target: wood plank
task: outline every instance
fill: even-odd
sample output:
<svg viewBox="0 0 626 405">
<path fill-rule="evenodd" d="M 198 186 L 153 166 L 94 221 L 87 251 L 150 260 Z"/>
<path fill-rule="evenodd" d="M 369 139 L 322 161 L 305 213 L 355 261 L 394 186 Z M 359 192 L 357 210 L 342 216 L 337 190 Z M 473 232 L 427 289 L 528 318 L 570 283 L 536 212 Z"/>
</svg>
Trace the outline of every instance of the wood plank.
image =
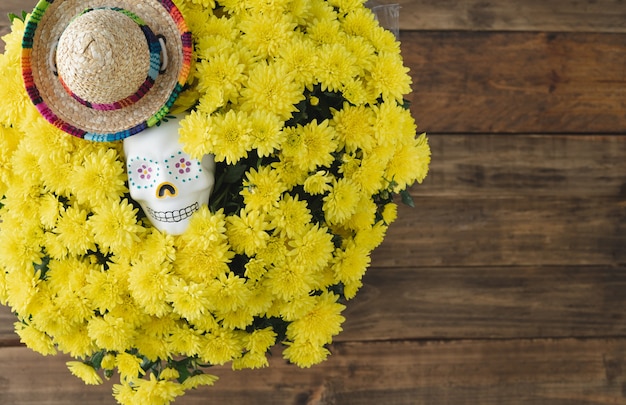
<svg viewBox="0 0 626 405">
<path fill-rule="evenodd" d="M 364 278 L 364 285 L 355 298 L 347 303 L 343 332 L 334 338 L 336 342 L 345 342 L 420 339 L 467 339 L 494 338 L 613 337 L 626 336 L 624 310 L 626 303 L 626 267 L 610 267 L 580 266 L 576 267 L 502 267 L 464 268 L 370 268 Z M 0 347 L 20 344 L 12 326 L 15 319 L 5 306 L 0 311 Z"/>
<path fill-rule="evenodd" d="M 417 198 L 438 196 L 472 198 L 515 196 L 602 197 L 621 198 L 626 192 L 626 183 L 623 175 L 626 171 L 626 136 L 536 135 L 501 136 L 497 135 L 434 135 L 429 135 L 429 143 L 433 154 L 429 173 L 423 184 L 414 188 L 413 193 Z"/>
<path fill-rule="evenodd" d="M 421 129 L 430 133 L 527 133 L 538 134 L 553 133 L 578 134 L 625 133 L 626 126 L 626 34 L 536 33 L 518 32 L 405 32 L 402 45 L 405 64 L 411 68 L 414 91 L 409 97 L 412 103 L 412 111 Z"/>
<path fill-rule="evenodd" d="M 569 198 L 536 196 L 498 197 L 489 198 L 421 197 L 416 198 L 416 210 L 401 205 L 397 214 L 403 220 L 394 222 L 389 230 L 385 242 L 374 251 L 372 265 L 376 267 L 431 267 L 435 266 L 454 267 L 509 266 L 513 265 L 530 266 L 543 266 L 598 265 L 615 266 L 626 262 L 626 215 L 623 203 L 614 197 L 604 198 Z"/>
<path fill-rule="evenodd" d="M 496 2 L 488 2 L 477 0 L 445 1 L 435 0 L 382 0 L 377 3 L 396 3 L 401 6 L 399 22 L 401 30 L 486 30 L 509 31 L 563 31 L 586 32 L 626 32 L 626 5 L 620 0 L 555 0 L 548 2 L 540 0 L 503 0 Z M 0 6 L 0 35 L 5 34 L 8 23 L 3 17 L 10 12 L 19 13 L 23 10 L 28 11 L 33 9 L 38 0 L 4 0 Z"/>
<path fill-rule="evenodd" d="M 587 340 L 564 339 L 560 340 L 527 340 L 501 341 L 497 340 L 424 342 L 408 341 L 334 344 L 331 349 L 334 354 L 325 362 L 309 369 L 302 369 L 285 364 L 278 351 L 270 360 L 271 368 L 233 372 L 226 367 L 215 367 L 212 372 L 221 377 L 215 386 L 195 390 L 176 401 L 176 405 L 190 405 L 210 403 L 247 404 L 340 404 L 345 405 L 454 404 L 509 405 L 526 404 L 575 405 L 605 405 L 622 403 L 624 399 L 626 339 L 593 339 Z M 87 403 L 91 405 L 111 405 L 115 403 L 109 392 L 110 385 L 82 387 L 82 383 L 69 375 L 65 368 L 66 357 L 43 358 L 23 348 L 2 348 L 0 352 L 0 404 L 27 405 L 45 402 L 56 405 Z"/>
<path fill-rule="evenodd" d="M 347 303 L 343 332 L 334 339 L 337 341 L 353 341 L 419 339 L 546 338 L 555 337 L 626 337 L 625 309 L 626 305 L 626 267 L 529 267 L 425 268 L 370 268 L 364 278 L 364 285 L 355 298 Z"/>
<path fill-rule="evenodd" d="M 405 30 L 486 30 L 509 31 L 559 31 L 590 32 L 626 32 L 626 3 L 620 0 L 553 0 L 549 1 L 539 0 L 504 0 L 487 2 L 478 0 L 443 1 L 439 0 L 386 0 L 379 3 L 400 3 L 400 29 Z"/>
</svg>

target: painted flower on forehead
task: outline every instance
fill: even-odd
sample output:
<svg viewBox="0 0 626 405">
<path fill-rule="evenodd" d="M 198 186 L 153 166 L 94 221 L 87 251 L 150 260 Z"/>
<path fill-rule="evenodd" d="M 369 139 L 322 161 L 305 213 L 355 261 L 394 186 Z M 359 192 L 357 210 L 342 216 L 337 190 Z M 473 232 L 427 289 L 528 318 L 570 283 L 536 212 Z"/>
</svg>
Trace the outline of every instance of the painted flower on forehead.
<svg viewBox="0 0 626 405">
<path fill-rule="evenodd" d="M 279 345 L 284 359 L 301 367 L 311 367 L 330 356 L 329 344 L 342 329 L 343 311 L 360 289 L 373 249 L 380 245 L 390 224 L 398 217 L 397 202 L 412 203 L 413 184 L 424 181 L 431 157 L 426 135 L 420 135 L 404 99 L 412 84 L 395 35 L 382 28 L 362 0 L 144 0 L 42 0 L 25 23 L 15 17 L 0 62 L 0 96 L 7 101 L 0 106 L 0 300 L 17 314 L 16 331 L 27 346 L 45 355 L 66 352 L 77 360 L 68 363 L 69 371 L 91 385 L 118 374 L 112 393 L 120 404 L 168 405 L 187 390 L 216 383 L 217 377 L 207 373 L 207 365 L 228 364 L 234 369 L 268 367 L 268 351 Z M 121 58 L 98 58 L 98 53 L 110 39 Z M 93 80 L 93 71 L 106 72 L 119 80 Z M 83 60 L 75 54 L 81 43 L 92 56 Z"/>
</svg>

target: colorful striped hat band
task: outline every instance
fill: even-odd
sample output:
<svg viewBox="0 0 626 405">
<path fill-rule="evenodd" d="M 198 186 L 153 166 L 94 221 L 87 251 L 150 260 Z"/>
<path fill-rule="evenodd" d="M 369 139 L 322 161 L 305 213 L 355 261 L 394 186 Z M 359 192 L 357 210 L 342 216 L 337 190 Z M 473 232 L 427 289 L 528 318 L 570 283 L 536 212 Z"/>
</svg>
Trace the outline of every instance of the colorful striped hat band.
<svg viewBox="0 0 626 405">
<path fill-rule="evenodd" d="M 180 12 L 170 0 L 40 0 L 26 25 L 22 46 L 22 72 L 28 95 L 43 117 L 58 128 L 75 136 L 94 141 L 113 141 L 125 138 L 157 124 L 168 112 L 185 85 L 191 66 L 191 35 Z"/>
</svg>

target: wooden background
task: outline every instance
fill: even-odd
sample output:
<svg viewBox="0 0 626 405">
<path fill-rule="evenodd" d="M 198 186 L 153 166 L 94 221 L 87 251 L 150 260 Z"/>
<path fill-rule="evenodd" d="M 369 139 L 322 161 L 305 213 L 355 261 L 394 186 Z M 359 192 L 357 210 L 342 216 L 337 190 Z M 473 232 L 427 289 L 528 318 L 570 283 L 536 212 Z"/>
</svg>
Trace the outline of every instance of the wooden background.
<svg viewBox="0 0 626 405">
<path fill-rule="evenodd" d="M 619 0 L 507 0 L 495 1 L 401 0 L 401 38 L 405 60 L 414 78 L 413 111 L 422 131 L 428 131 L 433 152 L 431 173 L 423 185 L 412 189 L 417 209 L 402 208 L 384 244 L 373 254 L 373 265 L 357 298 L 349 303 L 343 332 L 331 347 L 333 354 L 327 362 L 306 370 L 284 364 L 277 351 L 269 369 L 237 372 L 215 368 L 221 379 L 216 386 L 191 392 L 175 404 L 387 404 L 470 404 L 474 405 L 539 404 L 575 405 L 626 404 L 626 2 Z M 66 371 L 64 357 L 44 358 L 21 346 L 12 331 L 12 318 L 5 308 L 0 315 L 0 404 L 115 404 L 110 392 L 112 381 L 98 387 L 86 387 Z M 35 0 L 1 0 L 1 13 L 31 8 Z"/>
</svg>

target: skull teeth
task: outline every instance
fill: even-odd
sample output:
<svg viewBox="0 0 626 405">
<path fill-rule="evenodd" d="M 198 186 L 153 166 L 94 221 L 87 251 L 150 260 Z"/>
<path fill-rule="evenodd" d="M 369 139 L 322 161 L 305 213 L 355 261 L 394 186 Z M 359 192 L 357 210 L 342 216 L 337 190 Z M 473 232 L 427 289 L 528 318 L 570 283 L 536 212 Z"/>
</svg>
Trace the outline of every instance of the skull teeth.
<svg viewBox="0 0 626 405">
<path fill-rule="evenodd" d="M 155 220 L 161 222 L 174 223 L 179 222 L 188 218 L 196 211 L 199 209 L 199 205 L 197 202 L 189 206 L 178 210 L 168 211 L 156 211 L 147 206 L 148 214 Z"/>
</svg>

